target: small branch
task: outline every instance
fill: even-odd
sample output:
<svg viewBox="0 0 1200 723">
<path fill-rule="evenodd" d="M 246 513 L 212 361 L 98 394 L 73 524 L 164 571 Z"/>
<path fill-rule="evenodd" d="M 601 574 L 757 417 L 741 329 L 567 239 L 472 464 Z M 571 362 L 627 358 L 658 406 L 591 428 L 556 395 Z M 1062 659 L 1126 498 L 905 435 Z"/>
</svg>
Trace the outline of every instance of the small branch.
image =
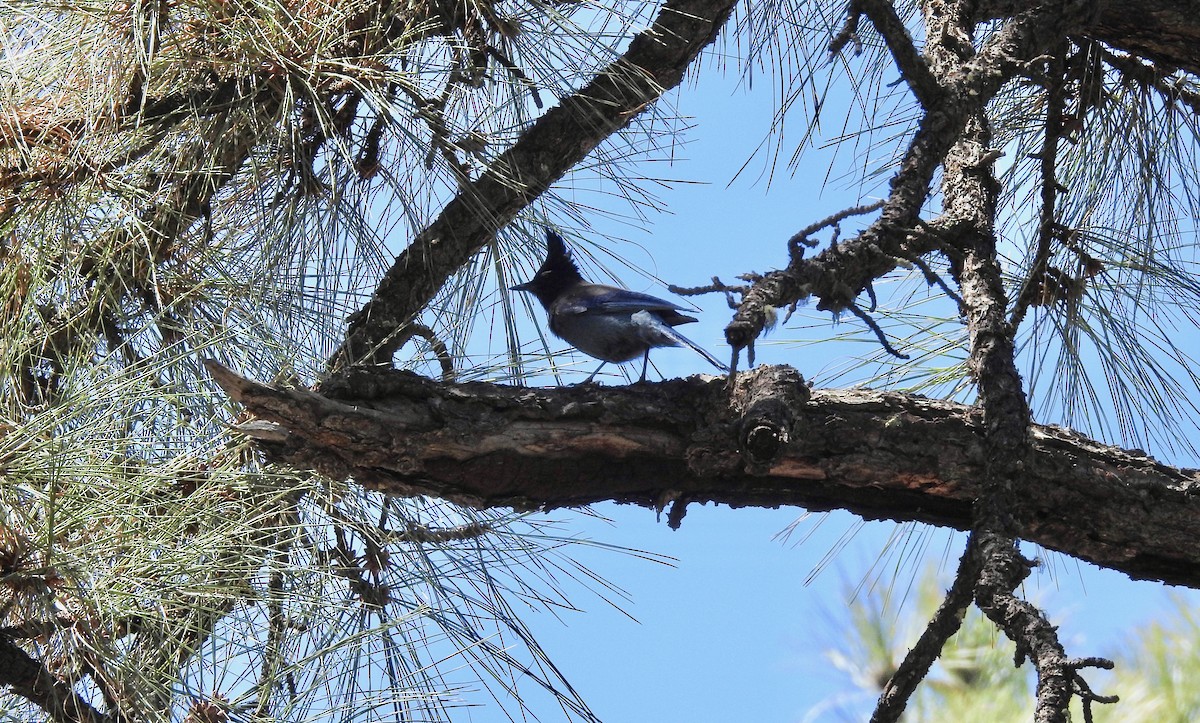
<svg viewBox="0 0 1200 723">
<path fill-rule="evenodd" d="M 1119 703 L 1119 695 L 1104 696 L 1094 693 L 1086 681 L 1079 672 L 1083 667 L 1093 667 L 1108 670 L 1115 668 L 1113 661 L 1107 659 L 1093 657 L 1069 661 L 1068 665 L 1072 671 L 1072 679 L 1074 692 L 1081 700 L 1085 723 L 1094 723 L 1092 703 L 1111 704 Z"/>
<path fill-rule="evenodd" d="M 839 31 L 830 42 L 829 51 L 830 56 L 838 55 L 853 39 L 857 55 L 861 50 L 861 42 L 858 37 L 859 20 L 863 12 L 860 0 L 850 0 L 846 13 L 846 19 Z"/>
<path fill-rule="evenodd" d="M 1065 109 L 1065 95 L 1066 55 L 1070 45 L 1064 38 L 1052 55 L 1049 66 L 1043 147 L 1039 155 L 1041 179 L 1041 204 L 1038 229 L 1038 240 L 1033 262 L 1019 292 L 1008 323 L 1014 330 L 1019 327 L 1029 308 L 1041 295 L 1047 270 L 1053 251 L 1052 244 L 1057 221 L 1056 203 L 1059 186 L 1056 175 L 1058 143 L 1064 133 L 1062 120 Z"/>
<path fill-rule="evenodd" d="M 494 531 L 493 525 L 485 523 L 471 523 L 448 528 L 436 529 L 415 523 L 410 523 L 404 532 L 389 534 L 389 541 L 414 543 L 435 544 L 479 538 L 489 534 Z"/>
<path fill-rule="evenodd" d="M 952 300 L 956 303 L 961 312 L 963 308 L 963 300 L 945 281 L 941 276 L 933 271 L 920 257 L 905 258 L 920 270 L 924 275 L 928 285 L 938 287 Z"/>
<path fill-rule="evenodd" d="M 886 202 L 884 198 L 872 203 L 848 208 L 835 213 L 804 228 L 792 236 L 788 241 L 789 248 L 799 245 L 803 245 L 811 248 L 815 246 L 817 242 L 810 240 L 811 236 L 822 229 L 829 227 L 835 227 L 842 221 L 853 216 L 864 215 L 882 208 Z"/>
<path fill-rule="evenodd" d="M 526 85 L 530 92 L 531 97 L 537 109 L 543 109 L 543 102 L 540 96 L 537 86 L 508 56 L 498 49 L 489 44 L 485 46 L 485 51 L 498 62 L 507 69 L 509 73 Z"/>
<path fill-rule="evenodd" d="M 927 109 L 937 104 L 945 95 L 945 91 L 931 70 L 925 59 L 917 49 L 907 28 L 896 12 L 894 5 L 888 0 L 859 0 L 862 12 L 867 15 L 884 40 L 904 79 L 922 108 Z"/>
<path fill-rule="evenodd" d="M 983 560 L 975 596 L 976 604 L 1018 646 L 1015 664 L 1020 665 L 1026 658 L 1032 662 L 1038 674 L 1035 719 L 1036 723 L 1058 723 L 1067 721 L 1071 694 L 1084 690 L 1085 717 L 1090 718 L 1090 702 L 1116 702 L 1116 696 L 1095 696 L 1077 672 L 1083 667 L 1112 668 L 1111 661 L 1099 658 L 1068 659 L 1056 629 L 1036 606 L 1017 597 L 1013 592 L 1027 576 L 1033 564 L 1020 555 L 1011 539 L 1003 535 L 982 532 L 980 550 Z"/>
<path fill-rule="evenodd" d="M 418 336 L 426 340 L 439 361 L 442 371 L 442 382 L 454 382 L 457 377 L 453 359 L 444 343 L 438 338 L 433 330 L 426 326 L 414 322 L 409 325 L 409 330 L 414 336 Z"/>
<path fill-rule="evenodd" d="M 75 693 L 71 686 L 56 677 L 44 666 L 6 636 L 0 636 L 0 685 L 6 686 L 15 694 L 37 705 L 56 723 L 106 723 L 111 719 L 96 709 L 82 697 Z"/>
<path fill-rule="evenodd" d="M 966 609 L 972 602 L 974 588 L 979 569 L 975 538 L 972 534 L 962 555 L 951 588 L 919 639 L 889 679 L 882 692 L 871 718 L 871 723 L 891 723 L 899 719 L 918 684 L 925 679 L 932 664 L 939 658 L 946 643 L 960 629 Z"/>
<path fill-rule="evenodd" d="M 846 308 L 866 324 L 876 335 L 880 343 L 889 354 L 901 359 L 910 359 L 909 355 L 901 353 L 893 347 L 887 339 L 886 335 L 870 315 L 864 311 L 855 304 L 850 304 Z"/>
<path fill-rule="evenodd" d="M 686 509 L 689 499 L 685 496 L 680 496 L 674 500 L 668 513 L 667 523 L 670 530 L 675 530 L 679 529 L 686 514 Z"/>
<path fill-rule="evenodd" d="M 675 294 L 682 296 L 693 296 L 716 292 L 724 294 L 729 308 L 737 310 L 738 301 L 734 299 L 734 294 L 744 296 L 750 287 L 746 285 L 728 285 L 721 281 L 719 277 L 713 275 L 711 284 L 697 287 L 683 287 L 675 285 L 668 285 L 668 290 Z"/>
</svg>

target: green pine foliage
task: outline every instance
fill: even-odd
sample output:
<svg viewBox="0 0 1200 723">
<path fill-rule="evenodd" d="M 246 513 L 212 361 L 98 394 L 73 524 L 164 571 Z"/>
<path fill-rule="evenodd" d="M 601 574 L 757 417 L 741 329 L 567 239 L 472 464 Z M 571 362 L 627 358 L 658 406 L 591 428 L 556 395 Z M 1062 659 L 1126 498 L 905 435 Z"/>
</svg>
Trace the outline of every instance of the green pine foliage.
<svg viewBox="0 0 1200 723">
<path fill-rule="evenodd" d="M 0 627 L 30 649 L 91 706 L 136 720 L 434 720 L 467 701 L 491 698 L 516 717 L 541 690 L 571 719 L 592 717 L 517 618 L 516 609 L 570 607 L 566 588 L 609 594 L 605 582 L 572 562 L 564 535 L 522 515 L 475 512 L 436 500 L 390 500 L 353 485 L 265 466 L 246 441 L 229 431 L 239 417 L 202 369 L 210 357 L 262 379 L 311 384 L 345 333 L 343 324 L 396 254 L 395 231 L 421 227 L 465 180 L 513 139 L 543 101 L 606 62 L 643 8 L 637 2 L 612 11 L 539 1 L 502 13 L 488 3 L 285 0 L 200 0 L 58 4 L 27 0 L 0 3 L 0 497 Z M 461 354 L 486 276 L 469 268 L 430 312 L 427 322 Z M 39 707 L 10 694 L 3 705 L 10 716 L 34 717 Z M 436 364 L 424 348 L 407 365 Z M 439 306 L 450 300 L 467 313 L 452 317 Z"/>
<path fill-rule="evenodd" d="M 1093 671 L 1086 677 L 1092 690 L 1121 698 L 1116 704 L 1091 706 L 1096 723 L 1180 723 L 1197 720 L 1200 710 L 1200 620 L 1182 597 L 1173 597 L 1169 615 L 1140 624 L 1120 640 L 1108 642 L 1109 650 L 1102 652 L 1116 663 L 1111 673 Z M 898 604 L 885 584 L 859 592 L 844 612 L 835 616 L 833 627 L 840 641 L 829 645 L 824 654 L 845 680 L 842 690 L 810 713 L 809 721 L 868 719 L 879 692 L 942 600 L 945 581 L 934 568 L 928 568 L 914 580 L 912 599 Z M 997 723 L 1022 723 L 1032 718 L 1034 676 L 1027 666 L 1014 666 L 1016 647 L 975 608 L 970 607 L 959 630 L 914 695 L 901 720 L 913 723 L 957 723 L 961 721 L 987 721 Z M 1085 721 L 1080 699 L 1074 698 L 1071 705 L 1071 720 Z"/>
</svg>

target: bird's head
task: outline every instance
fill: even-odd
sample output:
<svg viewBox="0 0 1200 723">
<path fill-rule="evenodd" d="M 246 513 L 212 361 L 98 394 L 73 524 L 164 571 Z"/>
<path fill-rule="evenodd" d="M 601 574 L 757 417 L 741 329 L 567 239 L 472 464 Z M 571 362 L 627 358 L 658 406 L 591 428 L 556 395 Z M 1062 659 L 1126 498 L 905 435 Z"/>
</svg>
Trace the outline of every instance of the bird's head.
<svg viewBox="0 0 1200 723">
<path fill-rule="evenodd" d="M 532 279 L 525 283 L 512 287 L 511 290 L 531 292 L 547 308 L 565 291 L 584 281 L 562 238 L 552 230 L 547 229 L 547 257 Z"/>
</svg>

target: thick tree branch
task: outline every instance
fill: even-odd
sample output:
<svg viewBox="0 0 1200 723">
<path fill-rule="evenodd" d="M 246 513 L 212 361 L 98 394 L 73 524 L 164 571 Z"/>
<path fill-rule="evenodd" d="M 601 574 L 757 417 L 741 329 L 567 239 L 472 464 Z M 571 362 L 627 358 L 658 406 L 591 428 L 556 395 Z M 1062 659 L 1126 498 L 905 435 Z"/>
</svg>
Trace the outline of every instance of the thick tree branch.
<svg viewBox="0 0 1200 723">
<path fill-rule="evenodd" d="M 346 342 L 333 357 L 332 366 L 363 361 L 390 363 L 393 353 L 412 336 L 406 324 L 426 306 L 450 275 L 468 261 L 496 231 L 612 134 L 627 125 L 631 119 L 680 82 L 689 64 L 719 33 L 737 0 L 668 0 L 650 28 L 637 35 L 624 55 L 599 73 L 593 81 L 544 114 L 476 180 L 451 200 L 432 224 L 419 233 L 384 276 L 371 300 L 352 316 Z"/>
<path fill-rule="evenodd" d="M 66 683 L 56 677 L 44 666 L 6 636 L 0 636 L 0 685 L 6 686 L 11 692 L 28 700 L 40 707 L 55 723 L 102 723 L 110 719 L 93 707 Z"/>
<path fill-rule="evenodd" d="M 977 385 L 984 426 L 983 492 L 975 506 L 972 539 L 978 574 L 973 580 L 974 601 L 983 613 L 1014 642 L 1018 649 L 1017 664 L 1030 658 L 1037 672 L 1037 701 L 1034 719 L 1040 723 L 1058 723 L 1066 717 L 1072 689 L 1069 678 L 1064 674 L 1067 657 L 1054 628 L 1038 608 L 1015 594 L 1032 567 L 1017 549 L 1016 536 L 1022 531 L 1015 514 L 1020 498 L 1015 489 L 1023 478 L 1031 451 L 1029 430 L 1031 417 L 1021 378 L 1015 365 L 1014 333 L 1006 318 L 1007 299 L 997 256 L 995 225 L 996 206 L 1000 189 L 988 153 L 992 137 L 984 106 L 977 103 L 962 135 L 946 157 L 943 186 L 947 214 L 960 220 L 964 231 L 958 235 L 953 272 L 960 289 L 970 340 L 969 367 Z"/>
<path fill-rule="evenodd" d="M 306 390 L 280 389 L 244 379 L 211 362 L 208 368 L 229 395 L 261 419 L 243 427 L 277 462 L 318 470 L 397 495 L 432 494 L 477 507 L 553 508 L 609 501 L 659 507 L 679 497 L 738 506 L 798 505 L 814 510 L 845 509 L 869 519 L 915 520 L 962 529 L 971 527 L 973 504 L 980 494 L 984 457 L 979 412 L 960 404 L 876 391 L 817 391 L 808 401 L 806 388 L 792 369 L 765 366 L 739 376 L 732 402 L 723 378 L 701 377 L 632 386 L 535 389 L 478 383 L 442 385 L 406 372 L 362 369 L 326 382 L 326 397 Z M 1013 492 L 1025 500 L 1017 519 L 1027 540 L 1133 576 L 1200 588 L 1200 471 L 1171 468 L 1138 453 L 1105 446 L 1059 427 L 1033 426 L 1029 461 Z"/>
<path fill-rule="evenodd" d="M 1016 538 L 1024 535 L 1019 512 L 1024 499 L 1016 489 L 1025 480 L 1032 455 L 1030 411 L 1015 361 L 1014 330 L 1006 318 L 1007 298 L 998 259 L 995 223 L 1000 186 L 994 175 L 991 131 L 985 103 L 976 96 L 965 96 L 962 109 L 970 116 L 944 162 L 944 215 L 957 220 L 963 231 L 956 236 L 952 270 L 959 284 L 970 340 L 968 365 L 978 388 L 983 421 L 983 492 L 975 506 L 971 549 L 975 552 L 978 576 L 974 578 L 974 602 L 1018 647 L 1017 665 L 1029 658 L 1037 672 L 1035 720 L 1041 723 L 1065 723 L 1074 687 L 1070 662 L 1054 627 L 1037 607 L 1016 595 L 1032 564 L 1018 552 Z M 1045 28 L 1011 26 L 1013 39 L 1003 41 L 1004 30 L 964 65 L 963 58 L 974 51 L 959 39 L 973 31 L 973 21 L 966 15 L 969 2 L 925 6 L 945 8 L 939 24 L 929 17 L 931 64 L 936 76 L 954 75 L 962 64 L 983 76 L 1003 77 L 1013 62 L 1013 53 L 1005 48 L 1006 41 L 1019 48 L 1030 47 L 1020 36 L 1037 37 Z M 1063 10 L 1078 15 L 1081 9 L 1067 5 Z M 933 33 L 934 27 L 944 28 L 941 35 Z"/>
<path fill-rule="evenodd" d="M 1200 58 L 1195 49 L 1200 46 L 1200 18 L 1192 3 L 1175 0 L 1104 0 L 1093 3 L 1096 9 L 1095 16 L 1075 33 L 1163 65 L 1180 68 L 1200 76 Z M 1002 18 L 1040 5 L 1039 0 L 989 0 L 978 4 L 986 19 Z"/>
</svg>

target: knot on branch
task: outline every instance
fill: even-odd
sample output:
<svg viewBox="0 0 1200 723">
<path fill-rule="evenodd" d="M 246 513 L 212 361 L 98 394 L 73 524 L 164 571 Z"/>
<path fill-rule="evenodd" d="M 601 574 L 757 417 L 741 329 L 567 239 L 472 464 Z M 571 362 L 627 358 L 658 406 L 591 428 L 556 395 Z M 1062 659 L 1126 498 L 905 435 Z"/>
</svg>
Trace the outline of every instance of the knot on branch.
<svg viewBox="0 0 1200 723">
<path fill-rule="evenodd" d="M 753 343 L 774 318 L 774 308 L 769 299 L 774 296 L 782 296 L 780 287 L 786 286 L 790 280 L 785 272 L 775 271 L 768 274 L 745 294 L 732 320 L 725 328 L 725 337 L 727 342 L 736 352 L 749 347 L 752 365 Z"/>
<path fill-rule="evenodd" d="M 739 450 L 749 472 L 753 474 L 765 474 L 794 438 L 794 428 L 797 422 L 796 413 L 810 399 L 810 391 L 803 377 L 793 369 L 786 367 L 772 367 L 746 379 L 737 404 L 743 411 L 739 427 Z"/>
</svg>

